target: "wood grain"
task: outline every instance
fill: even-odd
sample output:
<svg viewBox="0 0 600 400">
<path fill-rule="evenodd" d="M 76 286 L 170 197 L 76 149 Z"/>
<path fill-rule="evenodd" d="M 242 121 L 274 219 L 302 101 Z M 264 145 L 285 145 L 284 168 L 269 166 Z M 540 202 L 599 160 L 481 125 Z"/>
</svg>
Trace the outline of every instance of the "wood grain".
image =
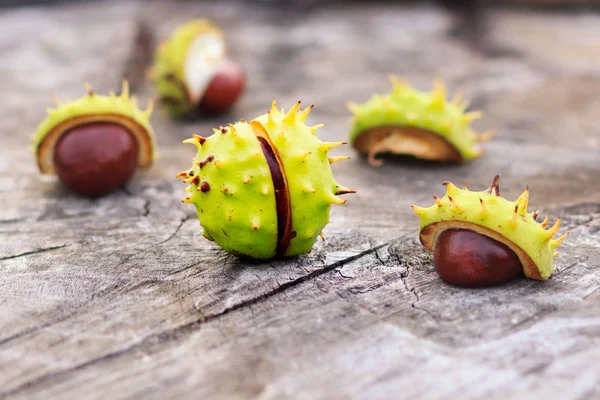
<svg viewBox="0 0 600 400">
<path fill-rule="evenodd" d="M 114 2 L 0 12 L 0 315 L 0 398 L 30 399 L 103 398 L 328 399 L 445 399 L 598 398 L 600 375 L 600 271 L 600 129 L 597 124 L 599 79 L 594 49 L 600 48 L 600 17 L 493 10 L 484 52 L 451 34 L 454 18 L 440 7 L 407 5 L 337 5 L 293 14 L 256 5 L 228 2 Z M 452 92 L 460 87 L 487 116 L 476 124 L 478 129 L 496 128 L 498 138 L 487 144 L 485 157 L 460 168 L 392 158 L 375 170 L 360 157 L 332 166 L 339 182 L 358 191 L 344 206 L 335 208 L 324 236 L 310 255 L 267 263 L 249 263 L 227 254 L 203 238 L 192 206 L 180 204 L 184 188 L 173 176 L 189 166 L 194 150 L 179 143 L 194 132 L 209 134 L 211 127 L 266 112 L 274 96 L 286 108 L 298 100 L 316 105 L 309 122 L 326 124 L 321 139 L 345 140 L 350 119 L 343 102 L 366 100 L 371 93 L 388 91 L 388 73 L 400 74 L 422 89 L 430 88 L 435 74 L 447 81 Z M 139 69 L 139 26 L 149 27 L 154 37 L 162 39 L 177 25 L 194 16 L 210 17 L 226 29 L 230 52 L 248 71 L 248 90 L 231 114 L 204 121 L 172 122 L 159 109 L 152 118 L 161 156 L 150 170 L 137 172 L 135 180 L 115 194 L 93 201 L 77 198 L 59 186 L 53 177 L 40 176 L 29 148 L 31 135 L 54 94 L 72 99 L 85 93 L 80 81 L 87 79 L 99 93 L 118 88 L 122 75 Z M 486 187 L 498 172 L 504 197 L 516 198 L 528 184 L 531 189 L 530 207 L 540 208 L 553 221 L 560 216 L 571 234 L 562 247 L 553 278 L 546 282 L 523 280 L 485 290 L 457 289 L 438 280 L 430 256 L 417 241 L 418 222 L 409 205 L 430 205 L 432 195 L 441 195 L 445 179 L 476 189 Z M 140 103 L 155 96 L 150 85 L 138 83 Z M 336 150 L 338 155 L 352 153 L 351 149 Z"/>
</svg>

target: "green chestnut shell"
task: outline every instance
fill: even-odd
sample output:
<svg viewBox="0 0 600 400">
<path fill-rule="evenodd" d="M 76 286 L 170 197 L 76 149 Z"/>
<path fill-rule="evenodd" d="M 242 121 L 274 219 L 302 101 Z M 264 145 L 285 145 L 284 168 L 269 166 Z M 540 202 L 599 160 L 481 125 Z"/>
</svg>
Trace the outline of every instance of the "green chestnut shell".
<svg viewBox="0 0 600 400">
<path fill-rule="evenodd" d="M 225 250 L 241 256 L 257 259 L 293 256 L 310 252 L 317 238 L 328 222 L 331 204 L 344 204 L 345 200 L 336 195 L 355 192 L 336 183 L 329 164 L 348 157 L 328 157 L 329 150 L 346 142 L 321 142 L 314 133 L 323 125 L 308 127 L 305 122 L 312 106 L 304 110 L 299 109 L 299 101 L 286 113 L 279 111 L 274 100 L 272 108 L 268 113 L 248 122 L 242 121 L 215 130 L 212 136 L 205 138 L 196 135 L 183 143 L 191 143 L 197 146 L 197 154 L 193 161 L 192 168 L 176 175 L 191 184 L 185 189 L 191 195 L 181 201 L 194 204 L 206 238 L 213 240 Z"/>
<path fill-rule="evenodd" d="M 347 106 L 353 114 L 352 127 L 349 136 L 350 143 L 359 153 L 367 155 L 370 165 L 379 166 L 384 162 L 376 156 L 387 153 L 408 155 L 425 160 L 455 163 L 465 163 L 481 156 L 483 151 L 478 144 L 490 139 L 495 134 L 490 131 L 477 136 L 469 124 L 475 119 L 479 118 L 483 115 L 480 111 L 465 112 L 468 105 L 463 99 L 460 91 L 451 102 L 446 100 L 446 85 L 437 78 L 431 92 L 418 91 L 407 82 L 391 75 L 393 88 L 391 93 L 383 95 L 376 94 L 362 104 L 348 102 Z"/>
</svg>

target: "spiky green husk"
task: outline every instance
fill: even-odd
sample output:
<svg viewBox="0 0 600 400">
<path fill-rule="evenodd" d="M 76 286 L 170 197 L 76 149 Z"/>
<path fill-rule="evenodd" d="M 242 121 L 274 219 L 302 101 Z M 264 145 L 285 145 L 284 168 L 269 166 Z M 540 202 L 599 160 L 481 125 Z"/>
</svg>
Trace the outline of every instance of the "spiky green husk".
<svg viewBox="0 0 600 400">
<path fill-rule="evenodd" d="M 383 126 L 405 126 L 423 129 L 439 135 L 445 139 L 460 153 L 463 163 L 481 156 L 482 152 L 478 143 L 488 139 L 492 134 L 488 132 L 478 137 L 470 126 L 471 122 L 482 115 L 480 112 L 465 112 L 468 104 L 462 100 L 462 95 L 458 94 L 451 102 L 446 101 L 446 87 L 440 80 L 436 80 L 433 91 L 429 92 L 419 91 L 413 88 L 407 83 L 392 76 L 393 90 L 388 94 L 376 94 L 362 104 L 348 103 L 348 107 L 353 114 L 352 125 L 348 140 L 353 146 L 358 137 L 366 131 Z"/>
<path fill-rule="evenodd" d="M 277 239 L 277 216 L 275 212 L 275 204 L 274 189 L 269 170 L 260 146 L 249 124 L 237 123 L 225 133 L 217 133 L 210 137 L 200 146 L 198 140 L 198 150 L 190 175 L 191 200 L 197 208 L 197 214 L 205 233 L 227 251 L 233 252 L 259 258 L 270 258 L 274 256 Z"/>
<path fill-rule="evenodd" d="M 525 267 L 525 261 L 520 257 L 524 268 L 525 276 L 536 279 L 547 279 L 553 272 L 553 257 L 559 253 L 554 250 L 566 238 L 567 233 L 557 239 L 553 239 L 560 226 L 560 218 L 551 228 L 547 229 L 548 217 L 541 223 L 536 222 L 538 211 L 529 214 L 527 210 L 529 195 L 529 188 L 514 202 L 509 201 L 498 195 L 496 190 L 498 177 L 495 179 L 496 186 L 492 185 L 489 191 L 472 192 L 465 189 L 461 190 L 450 182 L 446 182 L 446 195 L 440 199 L 434 196 L 436 204 L 428 208 L 413 206 L 413 209 L 420 219 L 420 231 L 433 224 L 451 221 L 461 221 L 484 227 L 498 234 L 507 240 L 502 241 L 514 250 L 514 245 L 522 250 L 534 263 L 537 271 L 528 271 Z M 452 223 L 446 224 L 451 227 Z M 437 231 L 436 236 L 441 233 Z"/>
<path fill-rule="evenodd" d="M 186 178 L 190 185 L 186 190 L 192 194 L 182 201 L 194 203 L 206 237 L 212 239 L 227 251 L 257 259 L 270 259 L 276 255 L 277 239 L 277 215 L 273 182 L 268 165 L 258 140 L 249 122 L 241 121 L 218 130 L 206 139 L 198 137 L 184 141 L 196 145 L 198 149 L 192 168 L 178 175 Z M 335 195 L 353 192 L 336 184 L 329 164 L 341 158 L 329 160 L 326 154 L 330 149 L 344 143 L 329 143 L 320 141 L 315 135 L 316 127 L 306 127 L 305 121 L 310 109 L 299 111 L 297 103 L 288 113 L 278 111 L 274 101 L 271 111 L 254 119 L 264 127 L 279 155 L 287 178 L 291 208 L 293 235 L 284 256 L 292 256 L 310 252 L 318 236 L 329 221 L 331 203 L 342 204 L 346 202 Z M 205 181 L 211 189 L 202 191 Z"/>
<path fill-rule="evenodd" d="M 219 28 L 208 20 L 198 19 L 189 22 L 175 30 L 168 40 L 162 43 L 156 51 L 154 63 L 150 74 L 163 105 L 171 117 L 177 118 L 189 114 L 197 105 L 192 102 L 186 87 L 184 66 L 188 50 L 195 39 L 204 34 L 210 34 L 222 38 L 223 34 Z"/>
<path fill-rule="evenodd" d="M 54 143 L 67 129 L 56 132 L 54 131 L 66 123 L 71 128 L 75 125 L 68 122 L 78 120 L 78 124 L 107 121 L 118 123 L 125 123 L 127 128 L 136 138 L 140 147 L 138 166 L 145 167 L 150 165 L 155 155 L 155 143 L 154 134 L 149 122 L 153 109 L 153 105 L 150 101 L 146 110 L 139 110 L 135 96 L 129 96 L 129 84 L 124 80 L 121 93 L 118 97 L 114 92 L 107 96 L 94 93 L 91 87 L 86 83 L 88 94 L 74 101 L 64 102 L 56 97 L 57 108 L 47 108 L 48 116 L 38 125 L 34 138 L 34 151 L 38 157 L 40 148 L 46 141 L 49 134 L 53 133 Z M 43 161 L 38 158 L 39 163 L 46 166 L 41 172 L 53 173 L 52 156 Z"/>
</svg>

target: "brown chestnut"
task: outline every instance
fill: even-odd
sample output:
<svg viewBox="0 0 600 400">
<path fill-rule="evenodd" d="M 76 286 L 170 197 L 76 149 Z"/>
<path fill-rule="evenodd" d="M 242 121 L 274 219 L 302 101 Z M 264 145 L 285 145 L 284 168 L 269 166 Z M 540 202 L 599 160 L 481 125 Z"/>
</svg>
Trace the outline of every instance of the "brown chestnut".
<svg viewBox="0 0 600 400">
<path fill-rule="evenodd" d="M 62 135 L 55 146 L 53 159 L 56 172 L 60 180 L 66 187 L 82 196 L 94 198 L 104 195 L 118 188 L 127 182 L 132 176 L 137 166 L 139 147 L 137 140 L 126 128 L 119 124 L 108 122 L 94 122 L 72 128 Z"/>
<path fill-rule="evenodd" d="M 243 91 L 245 86 L 245 76 L 243 71 L 239 65 L 228 59 L 224 59 L 220 64 L 203 95 L 200 102 L 199 107 L 201 111 L 214 114 L 222 113 L 228 110 L 237 100 Z"/>
<path fill-rule="evenodd" d="M 441 278 L 446 282 L 453 285 L 464 287 L 482 287 L 503 284 L 523 275 L 523 267 L 517 255 L 506 245 L 480 233 L 466 229 L 448 229 L 440 234 L 434 250 L 434 262 L 435 268 Z"/>
</svg>

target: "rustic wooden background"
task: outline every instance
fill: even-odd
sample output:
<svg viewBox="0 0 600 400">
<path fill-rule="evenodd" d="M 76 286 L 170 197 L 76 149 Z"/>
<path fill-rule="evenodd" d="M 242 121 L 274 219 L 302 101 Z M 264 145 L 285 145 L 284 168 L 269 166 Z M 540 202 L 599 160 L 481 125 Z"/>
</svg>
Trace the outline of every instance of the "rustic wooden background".
<svg viewBox="0 0 600 400">
<path fill-rule="evenodd" d="M 203 3 L 119 1 L 104 3 L 4 10 L 0 19 L 0 398 L 21 399 L 182 399 L 478 399 L 600 399 L 600 126 L 600 16 L 595 14 L 492 10 L 478 32 L 456 28 L 453 14 L 434 5 L 339 5 L 301 12 L 223 2 Z M 339 182 L 358 190 L 343 207 L 335 206 L 325 238 L 309 256 L 261 264 L 239 261 L 203 238 L 192 206 L 180 204 L 184 186 L 173 175 L 189 166 L 194 148 L 179 143 L 194 132 L 209 134 L 212 126 L 265 113 L 274 95 L 286 109 L 297 100 L 316 105 L 309 122 L 327 124 L 320 134 L 324 140 L 343 140 L 350 126 L 345 100 L 363 101 L 373 92 L 387 92 L 389 72 L 404 76 L 420 88 L 429 89 L 436 74 L 447 81 L 452 91 L 460 87 L 487 116 L 475 125 L 481 130 L 495 127 L 499 136 L 486 146 L 487 155 L 467 166 L 446 166 L 396 159 L 375 170 L 359 157 L 333 166 Z M 37 171 L 29 139 L 51 103 L 50 95 L 74 98 L 85 93 L 80 81 L 88 79 L 99 93 L 118 88 L 121 76 L 128 74 L 141 101 L 154 96 L 150 86 L 139 78 L 152 44 L 190 17 L 211 17 L 226 29 L 232 56 L 243 64 L 249 77 L 247 91 L 232 114 L 201 122 L 171 122 L 159 111 L 152 117 L 162 157 L 123 190 L 95 201 L 77 198 Z M 458 289 L 440 282 L 429 256 L 417 241 L 418 222 L 409 205 L 430 205 L 432 195 L 443 195 L 442 181 L 447 180 L 483 190 L 498 172 L 504 197 L 516 198 L 528 183 L 532 191 L 531 207 L 540 208 L 554 221 L 560 215 L 571 234 L 562 247 L 553 278 L 546 282 L 523 280 L 485 290 Z M 336 154 L 354 154 L 349 147 Z"/>
</svg>

